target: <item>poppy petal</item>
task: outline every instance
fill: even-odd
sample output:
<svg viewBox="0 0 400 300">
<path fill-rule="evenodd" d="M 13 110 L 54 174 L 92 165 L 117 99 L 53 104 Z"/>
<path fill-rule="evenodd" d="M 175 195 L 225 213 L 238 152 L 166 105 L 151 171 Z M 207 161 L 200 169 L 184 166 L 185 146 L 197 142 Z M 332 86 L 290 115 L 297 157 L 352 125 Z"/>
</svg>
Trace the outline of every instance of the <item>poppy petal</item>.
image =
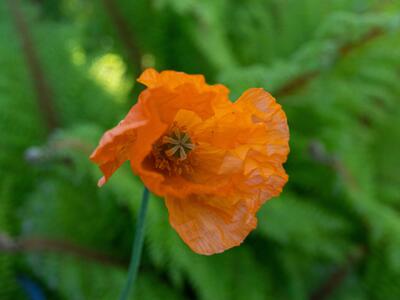
<svg viewBox="0 0 400 300">
<path fill-rule="evenodd" d="M 244 92 L 240 98 L 236 101 L 235 105 L 244 111 L 246 111 L 251 114 L 254 123 L 258 123 L 262 122 L 266 125 L 268 141 L 265 151 L 268 156 L 275 156 L 280 163 L 284 163 L 289 152 L 289 130 L 286 116 L 280 105 L 276 101 L 270 94 L 261 88 L 253 88 Z"/>
<path fill-rule="evenodd" d="M 222 252 L 226 250 L 242 243 L 245 238 L 257 225 L 257 219 L 245 200 L 234 201 L 235 203 L 230 206 L 218 206 L 210 205 L 210 198 L 214 197 L 211 195 L 207 197 L 207 201 L 203 201 L 201 197 L 196 195 L 192 195 L 184 199 L 171 197 L 166 197 L 166 203 L 169 213 L 169 219 L 172 226 L 188 246 L 197 253 L 205 255 L 209 255 Z M 220 199 L 213 199 L 212 203 L 218 203 Z"/>
<path fill-rule="evenodd" d="M 210 92 L 215 92 L 227 96 L 229 91 L 223 84 L 209 85 L 207 84 L 203 75 L 195 75 L 187 74 L 183 72 L 171 71 L 163 71 L 159 73 L 155 69 L 149 68 L 144 71 L 137 80 L 139 82 L 145 85 L 150 88 L 154 88 L 161 87 L 172 89 L 172 90 L 180 86 L 187 84 L 194 85 L 197 90 L 203 92 L 209 91 Z"/>
<path fill-rule="evenodd" d="M 105 132 L 100 141 L 98 146 L 91 155 L 90 159 L 97 164 L 98 164 L 104 175 L 99 181 L 98 184 L 100 186 L 104 185 L 114 172 L 127 160 L 128 160 L 133 146 L 137 139 L 137 128 L 145 125 L 148 121 L 143 114 L 140 105 L 135 105 L 125 118 L 114 128 Z"/>
<path fill-rule="evenodd" d="M 157 72 L 155 69 L 149 68 L 144 71 L 137 80 L 139 82 L 145 85 L 150 88 L 154 88 L 162 86 L 163 87 L 168 87 L 172 89 L 183 84 L 187 83 L 191 83 L 200 86 L 205 84 L 205 78 L 201 75 L 190 75 L 182 72 L 170 71 Z"/>
</svg>

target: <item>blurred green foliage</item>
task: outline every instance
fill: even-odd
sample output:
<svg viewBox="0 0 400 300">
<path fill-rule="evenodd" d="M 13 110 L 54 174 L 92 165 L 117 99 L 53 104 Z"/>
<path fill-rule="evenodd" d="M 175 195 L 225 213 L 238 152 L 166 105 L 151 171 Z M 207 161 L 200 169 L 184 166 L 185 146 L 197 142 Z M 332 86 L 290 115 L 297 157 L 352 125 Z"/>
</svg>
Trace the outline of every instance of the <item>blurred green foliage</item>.
<svg viewBox="0 0 400 300">
<path fill-rule="evenodd" d="M 104 188 L 98 190 L 96 183 L 101 173 L 87 159 L 103 131 L 115 125 L 134 103 L 141 87 L 134 82 L 141 69 L 151 67 L 204 74 L 209 83 L 221 82 L 229 86 L 233 100 L 249 87 L 263 87 L 274 94 L 287 112 L 291 133 L 291 153 L 286 166 L 290 179 L 281 196 L 268 202 L 258 213 L 259 224 L 242 245 L 219 255 L 204 257 L 192 253 L 169 225 L 167 213 L 162 200 L 152 196 L 148 215 L 145 247 L 135 299 L 253 300 L 284 299 L 400 300 L 400 63 L 400 5 L 398 1 L 370 0 L 97 0 L 93 1 L 75 0 L 7 0 L 0 3 L 0 198 L 0 300 L 37 299 L 21 285 L 21 278 L 27 278 L 43 291 L 47 299 L 117 299 L 126 278 L 126 269 L 142 187 L 127 166 L 118 171 Z M 40 75 L 46 87 L 40 87 Z M 50 112 L 54 122 L 48 122 Z"/>
</svg>

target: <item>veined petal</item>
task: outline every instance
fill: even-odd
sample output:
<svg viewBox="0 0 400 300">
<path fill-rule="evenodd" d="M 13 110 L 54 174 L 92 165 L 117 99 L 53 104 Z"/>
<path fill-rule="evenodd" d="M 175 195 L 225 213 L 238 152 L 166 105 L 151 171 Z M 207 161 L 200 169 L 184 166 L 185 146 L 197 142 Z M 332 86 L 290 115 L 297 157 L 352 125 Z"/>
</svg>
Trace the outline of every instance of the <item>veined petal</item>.
<svg viewBox="0 0 400 300">
<path fill-rule="evenodd" d="M 213 195 L 208 195 L 207 202 L 203 201 L 201 196 L 192 195 L 191 197 L 182 198 L 166 197 L 166 203 L 169 213 L 169 219 L 172 226 L 188 246 L 197 253 L 205 255 L 209 255 L 222 252 L 228 249 L 241 244 L 250 231 L 254 229 L 257 224 L 257 220 L 254 216 L 255 212 L 250 210 L 245 200 L 235 201 L 235 204 L 231 206 L 215 206 L 208 204 Z M 213 199 L 212 203 L 218 203 L 220 199 Z"/>
<path fill-rule="evenodd" d="M 289 130 L 286 116 L 280 105 L 276 101 L 268 92 L 260 88 L 252 88 L 243 93 L 241 97 L 236 101 L 235 105 L 241 110 L 250 114 L 254 123 L 264 123 L 266 127 L 266 132 L 268 141 L 265 145 L 265 153 L 269 156 L 278 156 L 279 163 L 285 163 L 289 150 Z"/>
<path fill-rule="evenodd" d="M 219 84 L 213 85 L 209 85 L 206 83 L 203 75 L 193 75 L 187 74 L 183 72 L 171 71 L 163 71 L 159 73 L 155 70 L 151 68 L 145 70 L 137 80 L 139 82 L 145 85 L 150 88 L 154 88 L 162 86 L 170 89 L 174 89 L 185 84 L 190 84 L 195 86 L 197 90 L 202 91 L 212 91 L 212 92 L 227 96 L 230 91 L 223 85 Z"/>
<path fill-rule="evenodd" d="M 97 185 L 102 186 L 121 165 L 127 160 L 128 160 L 133 146 L 136 142 L 138 137 L 137 130 L 140 127 L 144 126 L 148 121 L 145 117 L 141 106 L 137 105 L 132 108 L 125 118 L 115 127 L 104 134 L 100 141 L 98 146 L 91 155 L 90 159 L 97 164 L 98 164 L 104 175 L 99 181 Z"/>
<path fill-rule="evenodd" d="M 151 90 L 162 88 L 168 93 L 174 93 L 176 97 L 172 102 L 166 101 L 162 101 L 165 105 L 159 110 L 164 112 L 166 108 L 176 111 L 180 109 L 187 109 L 196 112 L 201 118 L 205 119 L 212 116 L 216 112 L 222 110 L 231 105 L 228 97 L 229 89 L 220 84 L 210 85 L 205 82 L 204 76 L 200 75 L 192 75 L 181 72 L 171 71 L 162 71 L 160 73 L 153 69 L 146 69 L 138 79 L 139 82 L 145 85 Z"/>
</svg>

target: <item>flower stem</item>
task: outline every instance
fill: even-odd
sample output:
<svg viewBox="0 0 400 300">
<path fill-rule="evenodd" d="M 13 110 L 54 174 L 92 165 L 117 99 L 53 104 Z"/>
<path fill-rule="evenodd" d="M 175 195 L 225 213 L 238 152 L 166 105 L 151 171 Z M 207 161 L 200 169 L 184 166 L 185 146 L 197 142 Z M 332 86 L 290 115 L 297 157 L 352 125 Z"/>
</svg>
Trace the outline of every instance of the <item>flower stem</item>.
<svg viewBox="0 0 400 300">
<path fill-rule="evenodd" d="M 131 258 L 129 267 L 128 278 L 123 291 L 120 297 L 120 300 L 126 300 L 133 291 L 135 282 L 137 275 L 140 262 L 143 245 L 144 235 L 144 231 L 145 219 L 148 205 L 149 195 L 149 190 L 145 187 L 143 192 L 141 204 L 139 214 L 136 225 L 135 235 L 132 250 Z"/>
</svg>

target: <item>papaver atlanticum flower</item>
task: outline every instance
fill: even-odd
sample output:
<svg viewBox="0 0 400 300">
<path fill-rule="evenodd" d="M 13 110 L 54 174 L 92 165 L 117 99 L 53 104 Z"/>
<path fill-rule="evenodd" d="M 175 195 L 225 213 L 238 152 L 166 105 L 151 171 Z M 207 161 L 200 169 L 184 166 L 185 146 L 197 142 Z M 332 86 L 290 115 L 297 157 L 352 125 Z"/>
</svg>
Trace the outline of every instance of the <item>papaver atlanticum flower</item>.
<svg viewBox="0 0 400 300">
<path fill-rule="evenodd" d="M 256 213 L 262 204 L 272 197 L 279 195 L 288 178 L 282 165 L 287 160 L 289 133 L 286 116 L 281 107 L 270 94 L 258 87 L 246 90 L 234 104 L 228 98 L 229 89 L 222 85 L 207 85 L 202 75 L 189 75 L 181 72 L 167 71 L 159 73 L 153 69 L 147 69 L 137 80 L 148 87 L 140 95 L 137 103 L 131 109 L 125 118 L 114 128 L 105 133 L 96 149 L 91 156 L 91 160 L 98 164 L 104 175 L 99 181 L 99 186 L 103 185 L 122 164 L 128 160 L 134 173 L 138 174 L 146 187 L 155 194 L 164 198 L 169 212 L 170 223 L 187 245 L 195 252 L 208 255 L 221 252 L 229 248 L 239 245 L 257 224 Z"/>
</svg>

